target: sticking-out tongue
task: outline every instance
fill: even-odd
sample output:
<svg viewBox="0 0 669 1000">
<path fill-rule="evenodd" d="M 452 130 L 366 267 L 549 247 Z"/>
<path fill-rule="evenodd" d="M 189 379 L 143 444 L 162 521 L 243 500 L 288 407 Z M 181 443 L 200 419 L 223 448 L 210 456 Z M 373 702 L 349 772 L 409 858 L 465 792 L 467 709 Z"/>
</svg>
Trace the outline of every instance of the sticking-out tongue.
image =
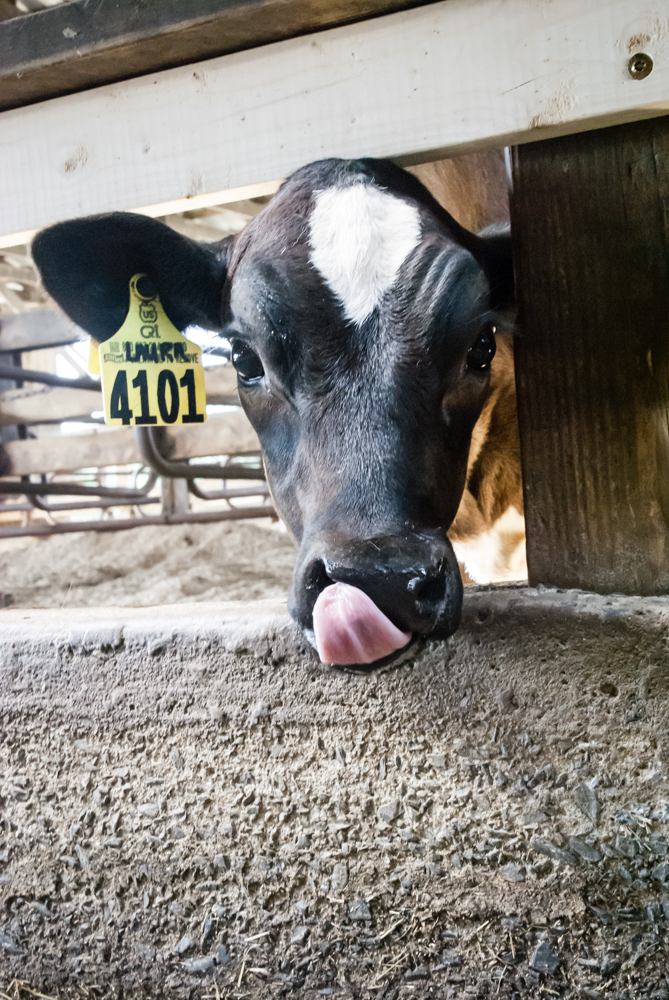
<svg viewBox="0 0 669 1000">
<path fill-rule="evenodd" d="M 336 583 L 325 588 L 318 597 L 313 612 L 313 624 L 318 653 L 323 663 L 339 665 L 368 664 L 387 656 L 406 645 L 412 634 L 401 631 L 387 618 L 364 592 L 353 586 L 343 583 Z"/>
</svg>

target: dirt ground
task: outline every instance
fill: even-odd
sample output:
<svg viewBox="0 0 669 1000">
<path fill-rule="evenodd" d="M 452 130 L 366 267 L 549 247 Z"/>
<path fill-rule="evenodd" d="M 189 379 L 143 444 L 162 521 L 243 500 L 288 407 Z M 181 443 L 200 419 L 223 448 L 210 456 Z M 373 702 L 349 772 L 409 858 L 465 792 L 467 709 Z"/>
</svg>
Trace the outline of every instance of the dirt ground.
<svg viewBox="0 0 669 1000">
<path fill-rule="evenodd" d="M 177 1000 L 258 1000 L 293 996 L 302 1000 L 463 1000 L 475 997 L 667 999 L 669 892 L 669 676 L 667 652 L 669 602 L 495 588 L 469 591 L 461 630 L 451 641 L 424 645 L 397 669 L 360 675 L 319 667 L 282 611 L 282 601 L 241 604 L 179 604 L 169 609 L 0 611 L 3 644 L 0 698 L 0 983 L 6 996 L 168 997 Z"/>
<path fill-rule="evenodd" d="M 0 541 L 0 607 L 37 608 L 68 608 L 86 606 L 139 606 L 221 600 L 250 600 L 285 596 L 289 591 L 296 549 L 283 528 L 253 521 L 144 527 L 121 532 L 106 533 L 86 532 L 45 537 Z"/>
</svg>

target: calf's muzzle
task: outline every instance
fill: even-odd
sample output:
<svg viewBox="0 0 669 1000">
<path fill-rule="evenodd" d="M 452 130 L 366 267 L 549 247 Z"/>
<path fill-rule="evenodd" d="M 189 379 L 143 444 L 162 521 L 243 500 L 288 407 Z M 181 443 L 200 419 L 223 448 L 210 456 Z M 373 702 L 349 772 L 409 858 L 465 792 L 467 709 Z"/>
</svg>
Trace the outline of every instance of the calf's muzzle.
<svg viewBox="0 0 669 1000">
<path fill-rule="evenodd" d="M 363 592 L 397 629 L 414 635 L 444 638 L 452 634 L 459 625 L 462 602 L 462 583 L 456 558 L 445 533 L 439 530 L 407 530 L 403 533 L 361 538 L 343 537 L 334 533 L 327 533 L 303 541 L 295 571 L 289 605 L 290 614 L 308 634 L 313 628 L 314 606 L 321 593 L 335 582 L 347 584 Z"/>
</svg>

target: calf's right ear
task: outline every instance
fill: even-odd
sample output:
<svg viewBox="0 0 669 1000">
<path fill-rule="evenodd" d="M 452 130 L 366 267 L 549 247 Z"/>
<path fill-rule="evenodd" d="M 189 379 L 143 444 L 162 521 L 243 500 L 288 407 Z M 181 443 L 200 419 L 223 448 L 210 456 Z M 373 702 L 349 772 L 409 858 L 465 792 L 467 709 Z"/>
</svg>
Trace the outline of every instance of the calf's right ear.
<svg viewBox="0 0 669 1000">
<path fill-rule="evenodd" d="M 113 213 L 60 223 L 40 232 L 32 244 L 32 254 L 45 288 L 72 320 L 100 342 L 111 338 L 123 324 L 129 308 L 129 280 L 139 272 L 147 274 L 158 293 L 166 313 L 180 331 L 193 323 L 214 330 L 222 328 L 222 294 L 226 276 L 228 251 L 231 237 L 214 244 L 202 244 L 183 236 L 155 219 L 130 213 Z"/>
</svg>

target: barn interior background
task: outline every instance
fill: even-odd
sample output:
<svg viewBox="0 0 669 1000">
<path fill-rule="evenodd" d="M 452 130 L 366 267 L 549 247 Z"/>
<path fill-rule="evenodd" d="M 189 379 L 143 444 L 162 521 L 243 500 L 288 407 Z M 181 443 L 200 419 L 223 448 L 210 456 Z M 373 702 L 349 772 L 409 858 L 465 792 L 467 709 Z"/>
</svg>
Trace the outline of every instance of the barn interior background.
<svg viewBox="0 0 669 1000">
<path fill-rule="evenodd" d="M 0 513 L 4 533 L 76 528 L 93 515 L 110 530 L 121 517 L 184 521 L 141 529 L 155 535 L 141 558 L 169 582 L 188 548 L 204 563 L 211 543 L 198 519 L 222 518 L 237 502 L 266 517 L 264 483 L 213 475 L 218 491 L 256 491 L 204 500 L 213 485 L 198 477 L 189 495 L 167 472 L 173 462 L 257 464 L 225 364 L 208 367 L 210 419 L 198 439 L 175 435 L 160 454 L 140 455 L 132 435 L 102 429 L 90 384 L 84 357 L 62 319 L 46 312 L 24 250 L 34 230 L 54 220 L 117 208 L 146 211 L 205 239 L 239 228 L 290 170 L 321 155 L 379 155 L 418 165 L 505 145 L 512 146 L 512 208 L 521 329 L 518 369 L 531 587 L 470 590 L 461 631 L 449 642 L 429 644 L 395 672 L 358 675 L 321 669 L 293 630 L 281 602 L 208 603 L 206 586 L 191 580 L 193 604 L 170 605 L 169 583 L 128 607 L 3 609 L 1 628 L 0 985 L 6 995 L 313 997 L 667 997 L 669 765 L 667 338 L 669 303 L 669 32 L 664 9 L 648 1 L 448 0 L 431 4 L 384 1 L 132 4 L 129 0 L 1 1 L 0 122 L 0 377 L 5 493 Z M 219 549 L 241 548 L 266 570 L 271 537 L 277 597 L 290 574 L 289 542 L 276 531 L 232 537 L 225 523 Z M 77 541 L 53 541 L 54 565 L 33 564 L 49 590 L 65 571 Z M 105 551 L 108 576 L 121 575 L 136 543 L 121 531 L 115 558 Z M 231 596 L 261 597 L 248 576 Z M 78 488 L 62 499 L 51 490 L 66 481 Z"/>
</svg>

